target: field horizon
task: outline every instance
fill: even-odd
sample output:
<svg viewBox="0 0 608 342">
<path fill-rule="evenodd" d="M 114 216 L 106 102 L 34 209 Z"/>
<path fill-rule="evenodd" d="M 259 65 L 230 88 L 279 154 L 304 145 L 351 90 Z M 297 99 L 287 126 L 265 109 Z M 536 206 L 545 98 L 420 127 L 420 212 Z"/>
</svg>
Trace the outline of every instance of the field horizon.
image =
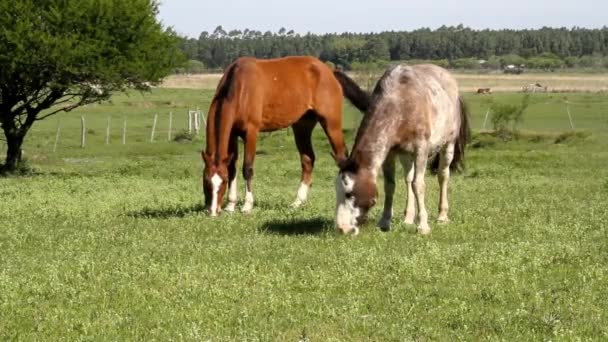
<svg viewBox="0 0 608 342">
<path fill-rule="evenodd" d="M 608 92 L 608 74 L 602 73 L 584 73 L 536 72 L 512 75 L 495 72 L 482 74 L 457 71 L 453 73 L 459 84 L 461 91 L 465 93 L 474 93 L 479 88 L 490 88 L 496 92 L 521 92 L 523 87 L 533 84 L 539 83 L 543 86 L 547 86 L 549 92 L 580 92 L 603 93 Z M 185 74 L 168 76 L 159 87 L 163 88 L 202 89 L 211 90 L 215 88 L 221 77 L 222 73 L 210 73 L 206 74 Z M 363 86 L 372 87 L 374 83 L 381 75 L 382 71 L 368 73 L 360 72 L 349 72 L 349 74 Z"/>
</svg>

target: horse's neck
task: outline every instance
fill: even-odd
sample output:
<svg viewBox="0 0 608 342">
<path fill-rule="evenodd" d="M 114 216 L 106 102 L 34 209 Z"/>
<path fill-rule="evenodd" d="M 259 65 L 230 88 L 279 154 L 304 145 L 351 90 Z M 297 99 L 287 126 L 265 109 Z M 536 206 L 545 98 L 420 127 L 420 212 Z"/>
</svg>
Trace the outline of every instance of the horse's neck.
<svg viewBox="0 0 608 342">
<path fill-rule="evenodd" d="M 223 110 L 215 110 L 215 107 L 216 103 L 212 107 L 214 110 L 209 112 L 207 123 L 207 140 L 208 152 L 215 155 L 219 158 L 224 158 L 228 156 L 228 147 L 233 124 L 233 117 L 231 117 L 232 112 L 226 112 L 226 104 L 224 104 Z"/>
<path fill-rule="evenodd" d="M 377 174 L 387 156 L 390 149 L 391 139 L 396 128 L 394 124 L 384 125 L 381 120 L 375 120 L 372 118 L 365 128 L 365 132 L 361 132 L 360 138 L 355 147 L 352 153 L 359 167 L 368 168 L 375 176 Z"/>
</svg>

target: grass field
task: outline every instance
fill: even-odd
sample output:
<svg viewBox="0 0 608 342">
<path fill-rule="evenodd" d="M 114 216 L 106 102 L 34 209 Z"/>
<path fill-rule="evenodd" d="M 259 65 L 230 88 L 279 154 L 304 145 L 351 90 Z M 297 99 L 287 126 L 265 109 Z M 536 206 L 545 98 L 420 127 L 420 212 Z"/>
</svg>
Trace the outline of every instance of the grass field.
<svg viewBox="0 0 608 342">
<path fill-rule="evenodd" d="M 467 171 L 451 180 L 451 224 L 434 227 L 432 236 L 419 236 L 396 215 L 393 232 L 383 234 L 375 226 L 383 201 L 369 214 L 373 219 L 356 238 L 337 235 L 333 229 L 334 195 L 333 182 L 337 170 L 329 154 L 329 146 L 320 129 L 315 130 L 315 146 L 318 158 L 310 200 L 303 209 L 290 209 L 299 180 L 299 162 L 292 136 L 287 130 L 261 137 L 254 178 L 256 207 L 250 216 L 237 213 L 210 219 L 201 209 L 200 187 L 202 136 L 191 142 L 166 142 L 168 111 L 175 113 L 174 127 L 185 128 L 185 109 L 199 107 L 205 111 L 212 93 L 208 90 L 158 89 L 149 94 L 119 95 L 109 104 L 89 106 L 61 117 L 61 136 L 56 153 L 52 153 L 57 118 L 37 123 L 24 148 L 33 174 L 0 180 L 0 340 L 275 340 L 279 341 L 528 340 L 608 340 L 608 168 L 608 97 L 600 94 L 535 94 L 521 126 L 526 132 L 517 141 L 503 142 L 488 135 L 477 135 L 467 155 Z M 481 129 L 489 98 L 467 94 L 474 129 Z M 348 106 L 344 117 L 348 142 L 351 146 L 359 115 Z M 427 176 L 427 205 L 436 218 L 437 183 Z M 557 136 L 570 128 L 563 100 L 571 102 L 570 110 L 579 134 Z M 79 147 L 80 114 L 86 116 L 88 131 L 86 149 Z M 149 143 L 153 113 L 159 113 L 157 142 Z M 508 93 L 492 95 L 496 101 L 517 102 L 521 94 Z M 404 208 L 405 190 L 401 184 L 396 193 L 396 212 Z M 105 146 L 106 116 L 112 116 L 112 140 Z M 128 144 L 121 145 L 122 119 L 128 120 Z"/>
</svg>

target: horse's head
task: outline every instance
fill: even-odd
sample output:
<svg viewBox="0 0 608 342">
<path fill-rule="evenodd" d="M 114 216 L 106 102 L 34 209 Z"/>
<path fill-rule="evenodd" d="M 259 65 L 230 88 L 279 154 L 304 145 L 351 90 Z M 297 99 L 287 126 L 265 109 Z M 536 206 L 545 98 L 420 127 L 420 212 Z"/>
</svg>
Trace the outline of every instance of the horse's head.
<svg viewBox="0 0 608 342">
<path fill-rule="evenodd" d="M 228 181 L 228 165 L 231 160 L 231 156 L 227 157 L 222 160 L 216 161 L 215 156 L 203 151 L 202 156 L 204 162 L 203 179 L 203 188 L 205 209 L 209 210 L 211 216 L 217 216 L 221 210 L 224 196 L 226 192 Z"/>
<path fill-rule="evenodd" d="M 377 187 L 375 177 L 371 170 L 361 167 L 353 160 L 337 160 L 340 170 L 336 179 L 336 227 L 339 232 L 347 234 L 352 232 L 355 236 L 359 232 L 358 225 L 365 222 L 369 209 L 375 205 L 377 197 Z"/>
</svg>

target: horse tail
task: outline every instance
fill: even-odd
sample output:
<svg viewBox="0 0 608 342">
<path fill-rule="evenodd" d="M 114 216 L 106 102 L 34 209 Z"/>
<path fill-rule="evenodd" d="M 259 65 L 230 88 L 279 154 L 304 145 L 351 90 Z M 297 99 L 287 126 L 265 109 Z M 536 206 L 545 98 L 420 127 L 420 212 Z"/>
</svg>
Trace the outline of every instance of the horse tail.
<svg viewBox="0 0 608 342">
<path fill-rule="evenodd" d="M 454 154 L 453 159 L 450 165 L 450 170 L 456 172 L 464 169 L 465 148 L 471 137 L 471 133 L 468 108 L 461 95 L 458 99 L 459 105 L 459 110 L 460 124 L 458 134 L 454 142 Z M 438 173 L 440 154 L 436 154 L 431 162 L 430 169 L 433 174 Z"/>
<path fill-rule="evenodd" d="M 458 135 L 455 141 L 454 156 L 450 168 L 451 170 L 456 171 L 464 169 L 465 148 L 471 138 L 471 132 L 469 118 L 469 111 L 467 106 L 461 95 L 458 99 L 459 103 L 459 107 L 460 125 Z"/>
<path fill-rule="evenodd" d="M 370 95 L 365 91 L 358 86 L 357 83 L 348 76 L 343 72 L 338 70 L 334 70 L 334 75 L 340 84 L 342 88 L 345 97 L 358 109 L 365 114 L 370 106 Z"/>
</svg>

